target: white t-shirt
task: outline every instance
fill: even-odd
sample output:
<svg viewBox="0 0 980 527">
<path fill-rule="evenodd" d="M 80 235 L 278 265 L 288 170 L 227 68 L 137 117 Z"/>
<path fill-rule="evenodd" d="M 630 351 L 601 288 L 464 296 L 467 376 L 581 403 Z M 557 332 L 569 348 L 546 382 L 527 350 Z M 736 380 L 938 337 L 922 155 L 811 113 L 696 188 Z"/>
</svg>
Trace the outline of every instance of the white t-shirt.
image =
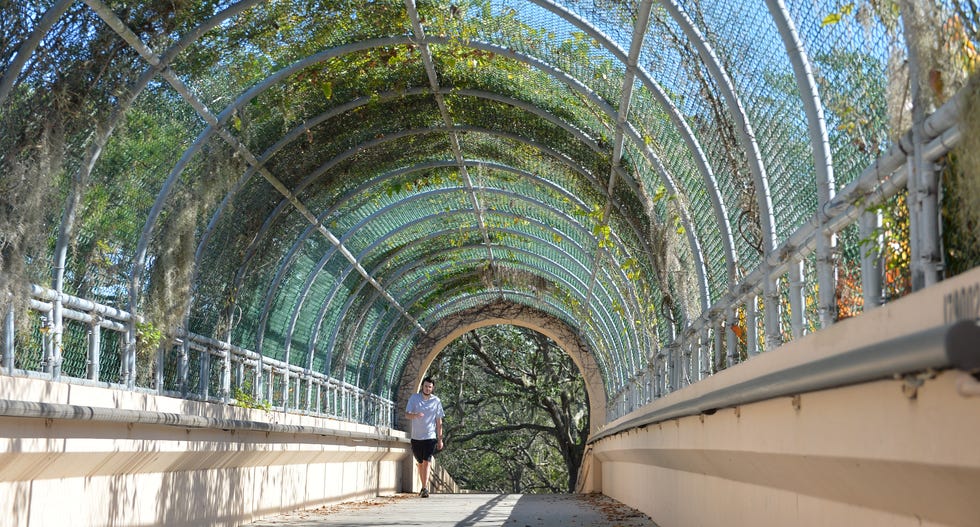
<svg viewBox="0 0 980 527">
<path fill-rule="evenodd" d="M 431 395 L 426 400 L 421 393 L 414 393 L 410 398 L 405 409 L 407 413 L 415 413 L 422 412 L 424 417 L 411 419 L 411 438 L 416 440 L 433 439 L 437 439 L 436 424 L 437 418 L 443 418 L 445 414 L 440 400 L 436 395 Z"/>
</svg>

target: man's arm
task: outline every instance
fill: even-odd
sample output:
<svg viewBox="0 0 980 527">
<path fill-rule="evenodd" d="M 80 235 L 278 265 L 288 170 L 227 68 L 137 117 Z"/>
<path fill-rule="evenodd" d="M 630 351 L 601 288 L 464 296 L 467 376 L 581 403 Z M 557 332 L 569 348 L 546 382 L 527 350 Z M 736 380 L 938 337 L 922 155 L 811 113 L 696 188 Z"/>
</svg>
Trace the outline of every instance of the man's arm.
<svg viewBox="0 0 980 527">
<path fill-rule="evenodd" d="M 437 444 L 437 448 L 441 450 L 443 447 L 443 434 L 442 417 L 436 419 Z"/>
<path fill-rule="evenodd" d="M 414 397 L 411 397 L 408 402 L 406 406 L 405 414 L 406 418 L 410 420 L 422 417 L 422 413 L 420 412 L 412 411 L 417 409 L 414 403 Z"/>
</svg>

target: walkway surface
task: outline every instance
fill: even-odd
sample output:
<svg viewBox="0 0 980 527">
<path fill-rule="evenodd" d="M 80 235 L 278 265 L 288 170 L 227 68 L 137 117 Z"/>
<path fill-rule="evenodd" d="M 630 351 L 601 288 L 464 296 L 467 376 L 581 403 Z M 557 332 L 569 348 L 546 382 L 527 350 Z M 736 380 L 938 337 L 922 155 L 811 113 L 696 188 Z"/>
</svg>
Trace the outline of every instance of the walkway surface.
<svg viewBox="0 0 980 527">
<path fill-rule="evenodd" d="M 649 517 L 606 496 L 595 494 L 584 495 L 458 494 L 433 494 L 427 500 L 406 493 L 393 496 L 293 512 L 268 518 L 249 524 L 250 527 L 271 527 L 360 526 L 385 527 L 404 526 L 449 527 L 656 527 Z"/>
</svg>

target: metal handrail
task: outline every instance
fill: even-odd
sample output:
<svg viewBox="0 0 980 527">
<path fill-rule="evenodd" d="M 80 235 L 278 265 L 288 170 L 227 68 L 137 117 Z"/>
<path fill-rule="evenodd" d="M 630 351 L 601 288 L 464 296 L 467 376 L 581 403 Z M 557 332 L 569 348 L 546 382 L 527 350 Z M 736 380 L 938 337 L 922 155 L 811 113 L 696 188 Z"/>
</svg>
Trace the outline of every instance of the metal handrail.
<svg viewBox="0 0 980 527">
<path fill-rule="evenodd" d="M 4 374 L 78 382 L 86 382 L 131 391 L 145 391 L 146 388 L 128 386 L 124 383 L 98 382 L 101 373 L 99 359 L 102 329 L 114 332 L 129 340 L 129 321 L 142 322 L 142 317 L 104 304 L 62 293 L 37 285 L 31 285 L 28 308 L 42 315 L 42 372 L 15 368 L 15 344 L 12 310 L 8 310 L 4 333 L 6 337 L 0 345 L 0 362 Z M 198 334 L 182 332 L 176 335 L 176 350 L 185 347 L 207 365 L 212 357 L 223 360 L 218 364 L 221 368 L 238 367 L 251 370 L 254 375 L 281 377 L 287 386 L 278 410 L 331 417 L 387 428 L 394 427 L 394 402 L 336 378 L 259 354 L 254 351 Z M 56 379 L 46 366 L 54 357 L 50 332 L 54 329 L 49 317 L 57 300 L 63 305 L 62 316 L 65 323 L 72 322 L 85 324 L 88 334 L 88 378 L 70 377 L 61 373 Z M 184 377 L 178 390 L 169 390 L 158 384 L 154 390 L 162 395 L 230 404 L 242 404 L 232 397 L 231 372 L 223 372 L 220 394 L 212 396 L 207 388 L 210 371 L 203 372 L 197 391 L 192 391 Z M 307 382 L 308 389 L 302 405 L 290 405 L 291 395 L 298 395 L 299 386 L 293 388 L 291 383 L 296 380 Z M 256 394 L 258 401 L 272 403 L 272 394 Z M 186 365 L 190 358 L 177 351 L 181 365 Z M 161 365 L 153 358 L 156 368 Z M 157 376 L 158 383 L 163 377 Z"/>
<path fill-rule="evenodd" d="M 964 320 L 951 325 L 942 325 L 908 335 L 855 348 L 839 354 L 793 365 L 789 367 L 723 386 L 703 394 L 671 402 L 667 399 L 632 418 L 617 424 L 590 437 L 589 443 L 629 430 L 666 420 L 712 412 L 716 410 L 770 399 L 882 379 L 912 372 L 950 368 L 969 370 L 980 368 L 980 349 L 976 345 L 980 330 L 974 320 Z M 751 362 L 736 367 L 748 367 Z"/>
</svg>

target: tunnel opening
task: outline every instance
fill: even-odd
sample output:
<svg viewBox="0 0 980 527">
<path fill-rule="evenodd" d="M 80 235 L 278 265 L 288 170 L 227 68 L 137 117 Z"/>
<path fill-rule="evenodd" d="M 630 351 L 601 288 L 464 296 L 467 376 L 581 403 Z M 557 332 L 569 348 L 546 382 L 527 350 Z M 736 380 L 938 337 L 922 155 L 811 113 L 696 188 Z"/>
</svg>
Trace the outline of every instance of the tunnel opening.
<svg viewBox="0 0 980 527">
<path fill-rule="evenodd" d="M 444 428 L 446 446 L 437 459 L 460 486 L 469 491 L 513 493 L 561 493 L 574 491 L 590 428 L 588 395 L 582 374 L 568 353 L 549 337 L 532 329 L 515 325 L 499 324 L 474 329 L 457 338 L 445 347 L 429 368 L 427 374 L 436 380 L 445 411 Z"/>
</svg>

